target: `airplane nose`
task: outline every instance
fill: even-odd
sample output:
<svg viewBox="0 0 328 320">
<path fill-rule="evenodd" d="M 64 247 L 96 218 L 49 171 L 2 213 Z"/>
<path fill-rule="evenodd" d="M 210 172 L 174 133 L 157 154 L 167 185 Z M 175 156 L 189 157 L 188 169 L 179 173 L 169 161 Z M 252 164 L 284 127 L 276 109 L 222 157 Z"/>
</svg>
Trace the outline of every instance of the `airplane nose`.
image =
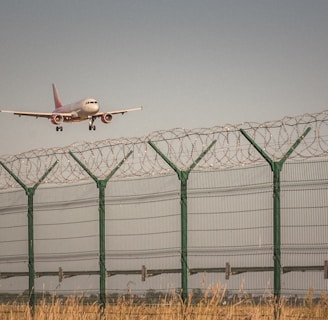
<svg viewBox="0 0 328 320">
<path fill-rule="evenodd" d="M 97 113 L 100 109 L 100 107 L 97 101 L 93 99 L 86 99 L 84 103 L 83 102 L 83 107 L 84 111 L 90 114 L 91 113 Z"/>
</svg>

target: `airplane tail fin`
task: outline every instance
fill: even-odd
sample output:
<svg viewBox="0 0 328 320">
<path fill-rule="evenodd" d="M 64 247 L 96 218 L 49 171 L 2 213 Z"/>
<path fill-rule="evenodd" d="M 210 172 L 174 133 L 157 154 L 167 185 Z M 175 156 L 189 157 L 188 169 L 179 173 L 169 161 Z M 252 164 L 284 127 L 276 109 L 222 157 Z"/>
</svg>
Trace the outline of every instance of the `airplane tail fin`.
<svg viewBox="0 0 328 320">
<path fill-rule="evenodd" d="M 61 108 L 63 105 L 61 101 L 60 97 L 58 93 L 58 91 L 55 84 L 54 83 L 52 84 L 53 92 L 55 107 L 56 109 Z"/>
</svg>

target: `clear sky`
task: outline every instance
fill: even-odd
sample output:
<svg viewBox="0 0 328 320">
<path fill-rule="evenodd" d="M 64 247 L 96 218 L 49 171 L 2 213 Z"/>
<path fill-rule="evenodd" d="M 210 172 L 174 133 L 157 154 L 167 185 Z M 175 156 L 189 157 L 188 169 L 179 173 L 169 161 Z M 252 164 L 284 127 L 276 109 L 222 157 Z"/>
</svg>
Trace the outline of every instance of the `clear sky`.
<svg viewBox="0 0 328 320">
<path fill-rule="evenodd" d="M 98 0 L 94 1 L 82 0 L 2 0 L 0 4 L 0 109 L 10 109 L 23 111 L 52 111 L 54 107 L 52 94 L 51 83 L 56 83 L 64 103 L 70 103 L 85 97 L 94 97 L 99 101 L 103 111 L 144 105 L 144 110 L 116 117 L 111 124 L 106 125 L 97 120 L 97 130 L 89 133 L 87 121 L 77 124 L 64 124 L 64 131 L 59 133 L 47 119 L 21 118 L 8 114 L 0 114 L 1 156 L 18 153 L 33 149 L 66 146 L 78 141 L 93 141 L 111 138 L 144 136 L 153 131 L 170 129 L 180 127 L 189 129 L 249 121 L 262 122 L 305 113 L 319 112 L 328 108 L 328 0 L 161 0 L 137 0 L 126 1 Z"/>
</svg>

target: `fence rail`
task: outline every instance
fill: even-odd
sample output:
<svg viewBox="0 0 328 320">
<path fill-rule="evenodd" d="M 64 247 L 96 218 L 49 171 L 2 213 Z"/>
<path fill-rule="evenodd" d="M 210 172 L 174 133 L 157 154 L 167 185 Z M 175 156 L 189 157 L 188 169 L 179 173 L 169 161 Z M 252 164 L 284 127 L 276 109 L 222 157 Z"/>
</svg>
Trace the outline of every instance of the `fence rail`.
<svg viewBox="0 0 328 320">
<path fill-rule="evenodd" d="M 66 278 L 70 278 L 76 276 L 100 275 L 100 270 L 94 270 L 84 271 L 78 270 L 63 271 L 63 275 L 61 275 L 61 271 L 51 271 L 35 272 L 35 278 L 46 277 L 62 277 L 61 281 Z M 291 272 L 321 271 L 323 275 L 326 269 L 325 263 L 321 266 L 316 265 L 296 266 L 285 266 L 281 269 L 283 274 Z M 267 266 L 259 267 L 233 267 L 229 268 L 229 276 L 250 272 L 274 272 L 274 267 Z M 192 268 L 188 269 L 189 274 L 191 275 L 207 273 L 222 273 L 227 274 L 228 270 L 226 267 L 215 267 L 211 268 Z M 144 277 L 151 277 L 166 274 L 182 274 L 182 268 L 178 268 L 176 269 L 147 269 Z M 137 270 L 129 269 L 131 270 L 106 270 L 106 276 L 110 277 L 118 275 L 138 275 L 141 279 L 143 275 L 143 271 L 142 268 Z M 16 277 L 29 277 L 29 272 L 4 272 L 0 274 L 0 279 L 6 279 Z"/>
</svg>

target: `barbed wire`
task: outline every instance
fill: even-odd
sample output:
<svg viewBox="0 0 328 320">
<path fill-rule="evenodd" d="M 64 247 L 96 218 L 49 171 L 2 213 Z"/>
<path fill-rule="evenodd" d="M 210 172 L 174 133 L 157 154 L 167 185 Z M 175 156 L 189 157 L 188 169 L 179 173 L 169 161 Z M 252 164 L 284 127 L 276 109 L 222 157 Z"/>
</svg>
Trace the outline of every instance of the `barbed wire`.
<svg viewBox="0 0 328 320">
<path fill-rule="evenodd" d="M 211 148 L 197 165 L 197 170 L 209 170 L 236 167 L 259 163 L 265 161 L 262 157 L 240 132 L 243 128 L 265 152 L 275 161 L 281 159 L 297 139 L 310 127 L 310 132 L 288 159 L 302 159 L 326 157 L 328 148 L 328 109 L 319 113 L 305 114 L 293 117 L 285 117 L 281 120 L 265 122 L 261 124 L 254 122 L 247 122 L 236 125 L 217 126 L 209 128 L 187 129 L 177 128 L 170 130 L 155 131 L 146 136 L 130 138 L 109 139 L 100 141 L 76 143 L 62 148 L 53 148 L 37 149 L 15 155 L 4 156 L 0 160 L 4 164 L 27 185 L 33 186 L 57 160 L 58 163 L 42 183 L 56 184 L 73 183 L 91 178 L 72 157 L 69 153 L 70 151 L 99 179 L 106 177 L 122 160 L 126 158 L 129 152 L 134 151 L 114 175 L 116 179 L 146 176 L 156 176 L 166 174 L 173 171 L 147 142 L 151 141 L 181 170 L 187 170 L 190 166 L 211 143 L 216 140 L 215 145 Z M 0 168 L 0 190 L 19 187 L 17 183 L 1 165 Z"/>
</svg>

